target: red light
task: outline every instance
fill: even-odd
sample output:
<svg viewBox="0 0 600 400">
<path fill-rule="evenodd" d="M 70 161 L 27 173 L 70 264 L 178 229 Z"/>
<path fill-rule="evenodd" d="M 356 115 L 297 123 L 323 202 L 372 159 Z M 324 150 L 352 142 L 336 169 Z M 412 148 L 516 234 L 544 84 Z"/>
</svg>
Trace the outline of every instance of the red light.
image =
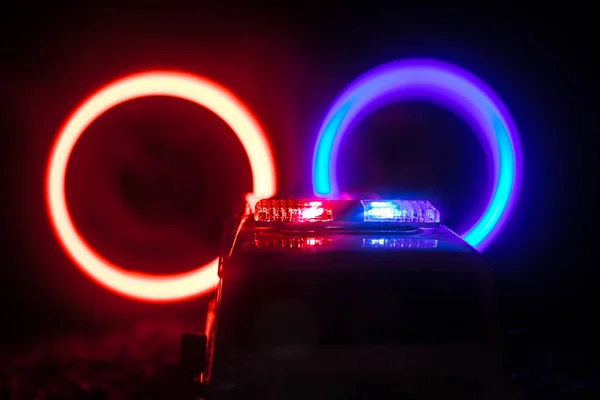
<svg viewBox="0 0 600 400">
<path fill-rule="evenodd" d="M 213 326 L 216 316 L 216 300 L 212 299 L 209 303 L 207 314 L 207 317 L 205 327 L 205 333 L 207 337 L 210 337 Z"/>
<path fill-rule="evenodd" d="M 313 251 L 325 246 L 328 246 L 332 244 L 332 239 L 323 237 L 261 237 L 259 236 L 255 238 L 255 247 L 259 249 L 270 250 L 296 250 Z"/>
<path fill-rule="evenodd" d="M 301 219 L 306 220 L 314 220 L 322 217 L 326 210 L 322 207 L 322 202 L 309 202 L 309 207 L 301 209 Z"/>
<path fill-rule="evenodd" d="M 173 301 L 194 297 L 213 289 L 218 282 L 217 270 L 218 260 L 214 260 L 192 271 L 175 275 L 152 275 L 127 271 L 105 259 L 92 248 L 79 233 L 74 225 L 66 202 L 64 185 L 68 161 L 77 141 L 92 122 L 109 109 L 129 100 L 150 96 L 170 96 L 190 101 L 207 108 L 223 119 L 237 135 L 245 149 L 252 169 L 254 192 L 249 198 L 263 198 L 272 196 L 276 191 L 275 167 L 270 147 L 265 134 L 256 119 L 243 103 L 224 88 L 202 77 L 174 72 L 148 72 L 127 77 L 102 88 L 82 103 L 69 118 L 59 133 L 49 158 L 46 183 L 48 213 L 57 236 L 65 250 L 79 268 L 98 283 L 119 294 L 141 300 L 162 302 Z"/>
</svg>

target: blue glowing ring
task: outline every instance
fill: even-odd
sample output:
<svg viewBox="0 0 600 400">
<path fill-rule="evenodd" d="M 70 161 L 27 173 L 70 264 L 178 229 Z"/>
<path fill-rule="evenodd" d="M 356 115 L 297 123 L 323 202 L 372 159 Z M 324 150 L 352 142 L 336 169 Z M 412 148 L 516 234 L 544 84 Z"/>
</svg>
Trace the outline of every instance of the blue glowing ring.
<svg viewBox="0 0 600 400">
<path fill-rule="evenodd" d="M 470 124 L 489 156 L 490 168 L 493 172 L 493 187 L 489 201 L 482 215 L 472 227 L 462 234 L 467 243 L 481 251 L 488 247 L 506 223 L 514 208 L 520 188 L 523 170 L 522 154 L 517 128 L 507 108 L 496 94 L 482 81 L 470 73 L 454 65 L 434 60 L 415 59 L 393 62 L 377 67 L 358 78 L 345 89 L 332 106 L 321 127 L 315 149 L 313 161 L 313 188 L 317 197 L 332 198 L 339 197 L 336 174 L 336 162 L 341 141 L 345 133 L 360 120 L 376 109 L 396 101 L 427 101 L 448 108 Z"/>
</svg>

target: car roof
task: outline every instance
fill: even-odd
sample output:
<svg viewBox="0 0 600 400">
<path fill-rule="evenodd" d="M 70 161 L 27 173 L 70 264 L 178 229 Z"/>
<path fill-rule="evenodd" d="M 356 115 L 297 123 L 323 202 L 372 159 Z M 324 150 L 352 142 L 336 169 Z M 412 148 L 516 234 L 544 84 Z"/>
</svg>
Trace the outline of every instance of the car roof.
<svg viewBox="0 0 600 400">
<path fill-rule="evenodd" d="M 252 218 L 244 218 L 237 229 L 228 251 L 229 255 L 243 256 L 287 253 L 298 256 L 303 253 L 319 254 L 334 253 L 365 253 L 371 256 L 377 253 L 382 253 L 402 255 L 409 254 L 438 254 L 442 256 L 479 254 L 475 249 L 465 242 L 462 238 L 447 227 L 442 225 L 432 228 L 405 230 L 391 230 L 373 229 L 358 226 L 346 229 L 316 228 L 312 226 L 288 228 L 282 227 L 267 227 L 257 226 Z"/>
<path fill-rule="evenodd" d="M 346 229 L 332 229 L 265 227 L 257 226 L 251 217 L 246 217 L 238 227 L 224 255 L 224 260 L 219 269 L 219 276 L 238 276 L 250 273 L 272 273 L 274 267 L 278 271 L 323 271 L 327 270 L 360 271 L 408 270 L 421 269 L 448 271 L 468 270 L 485 271 L 490 267 L 481 254 L 450 229 L 442 225 L 435 228 L 419 229 L 411 231 L 386 231 L 360 228 Z"/>
</svg>

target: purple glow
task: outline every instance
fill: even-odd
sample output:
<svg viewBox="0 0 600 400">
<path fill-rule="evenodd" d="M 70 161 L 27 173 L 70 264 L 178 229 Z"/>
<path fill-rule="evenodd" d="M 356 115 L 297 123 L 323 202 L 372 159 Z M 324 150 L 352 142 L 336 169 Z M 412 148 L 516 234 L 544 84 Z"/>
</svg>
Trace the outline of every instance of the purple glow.
<svg viewBox="0 0 600 400">
<path fill-rule="evenodd" d="M 484 83 L 472 74 L 454 65 L 432 60 L 408 60 L 389 63 L 374 69 L 359 77 L 346 88 L 332 106 L 322 125 L 315 149 L 313 165 L 313 182 L 315 194 L 327 198 L 337 198 L 341 195 L 337 184 L 336 165 L 340 143 L 345 133 L 376 109 L 396 101 L 428 101 L 450 109 L 470 124 L 488 156 L 488 165 L 493 177 L 493 187 L 486 208 L 476 223 L 462 235 L 467 242 L 481 251 L 487 247 L 499 233 L 513 211 L 520 189 L 523 165 L 520 143 L 516 126 L 508 110 L 497 95 Z"/>
</svg>

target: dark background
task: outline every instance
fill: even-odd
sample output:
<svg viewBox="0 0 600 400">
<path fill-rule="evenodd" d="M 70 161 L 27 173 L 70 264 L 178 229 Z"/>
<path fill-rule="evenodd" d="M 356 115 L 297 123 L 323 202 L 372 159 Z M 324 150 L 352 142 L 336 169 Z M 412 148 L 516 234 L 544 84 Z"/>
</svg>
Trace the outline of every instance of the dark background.
<svg viewBox="0 0 600 400">
<path fill-rule="evenodd" d="M 520 130 L 525 163 L 523 190 L 513 219 L 485 254 L 497 272 L 499 299 L 508 325 L 528 327 L 536 333 L 536 343 L 547 343 L 562 352 L 590 355 L 597 331 L 592 303 L 595 297 L 597 175 L 595 158 L 598 127 L 595 87 L 597 83 L 593 36 L 599 35 L 590 10 L 570 6 L 486 4 L 485 8 L 454 3 L 447 7 L 410 3 L 306 3 L 298 5 L 168 3 L 137 5 L 103 3 L 91 5 L 3 3 L 1 14 L 2 150 L 2 259 L 0 271 L 0 346 L 9 355 L 49 337 L 96 334 L 152 321 L 172 321 L 149 326 L 173 331 L 203 325 L 206 299 L 171 305 L 146 304 L 119 297 L 88 280 L 68 259 L 53 236 L 44 207 L 44 178 L 47 156 L 58 129 L 76 105 L 95 90 L 125 74 L 154 69 L 175 69 L 201 74 L 229 88 L 252 109 L 269 136 L 276 160 L 281 194 L 310 194 L 313 148 L 322 118 L 338 93 L 358 75 L 383 62 L 410 57 L 436 58 L 460 65 L 484 79 L 508 105 Z M 127 268 L 152 272 L 183 271 L 216 257 L 222 220 L 230 213 L 236 199 L 252 187 L 249 165 L 242 146 L 226 125 L 208 111 L 180 100 L 156 98 L 132 101 L 107 112 L 92 125 L 78 143 L 69 164 L 66 194 L 76 223 L 88 241 L 106 257 Z M 488 185 L 485 158 L 468 126 L 450 113 L 430 105 L 413 103 L 388 106 L 366 120 L 344 141 L 338 166 L 342 188 L 400 196 L 407 193 L 435 201 L 448 225 L 460 232 L 473 223 L 485 205 Z M 134 332 L 122 340 L 137 340 Z"/>
</svg>

